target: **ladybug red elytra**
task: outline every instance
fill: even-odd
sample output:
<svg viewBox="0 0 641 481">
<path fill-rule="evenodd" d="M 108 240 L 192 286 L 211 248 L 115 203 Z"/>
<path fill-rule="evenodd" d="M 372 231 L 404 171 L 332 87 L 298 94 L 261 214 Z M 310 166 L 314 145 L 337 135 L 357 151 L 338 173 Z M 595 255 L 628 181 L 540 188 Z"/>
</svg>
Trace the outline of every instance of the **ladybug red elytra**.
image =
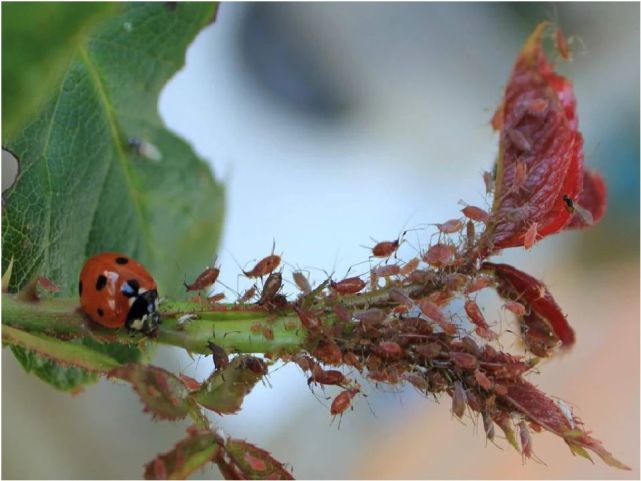
<svg viewBox="0 0 641 481">
<path fill-rule="evenodd" d="M 141 264 L 125 255 L 118 253 L 109 252 L 99 254 L 88 259 L 85 264 L 80 274 L 79 289 L 80 300 L 82 308 L 91 320 L 103 326 L 114 328 L 126 327 L 129 331 L 139 331 L 145 334 L 152 334 L 158 327 L 160 320 L 157 310 L 158 296 L 156 283 L 153 278 Z"/>
</svg>

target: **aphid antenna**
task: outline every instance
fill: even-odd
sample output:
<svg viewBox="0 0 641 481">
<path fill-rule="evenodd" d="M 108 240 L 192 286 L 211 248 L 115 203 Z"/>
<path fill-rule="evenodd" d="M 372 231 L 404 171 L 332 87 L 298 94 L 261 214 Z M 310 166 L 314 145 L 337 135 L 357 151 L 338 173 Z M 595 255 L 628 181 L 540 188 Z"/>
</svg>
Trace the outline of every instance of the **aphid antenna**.
<svg viewBox="0 0 641 481">
<path fill-rule="evenodd" d="M 217 279 L 217 283 L 221 285 L 225 288 L 233 293 L 238 297 L 240 297 L 240 295 L 239 291 L 236 290 L 227 285 L 221 281 Z"/>
</svg>

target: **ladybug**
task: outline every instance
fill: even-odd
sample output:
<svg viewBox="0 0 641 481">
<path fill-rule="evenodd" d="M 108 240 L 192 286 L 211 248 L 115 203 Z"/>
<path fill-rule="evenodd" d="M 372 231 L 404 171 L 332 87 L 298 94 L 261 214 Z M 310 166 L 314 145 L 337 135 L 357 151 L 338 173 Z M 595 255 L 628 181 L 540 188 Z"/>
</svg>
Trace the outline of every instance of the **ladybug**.
<svg viewBox="0 0 641 481">
<path fill-rule="evenodd" d="M 157 311 L 158 296 L 156 283 L 153 278 L 140 263 L 122 254 L 109 252 L 99 254 L 88 259 L 82 269 L 78 286 L 81 306 L 90 319 L 100 325 L 112 328 L 119 328 L 124 326 L 131 332 L 141 332 L 148 335 L 155 332 L 160 322 L 160 317 Z"/>
</svg>

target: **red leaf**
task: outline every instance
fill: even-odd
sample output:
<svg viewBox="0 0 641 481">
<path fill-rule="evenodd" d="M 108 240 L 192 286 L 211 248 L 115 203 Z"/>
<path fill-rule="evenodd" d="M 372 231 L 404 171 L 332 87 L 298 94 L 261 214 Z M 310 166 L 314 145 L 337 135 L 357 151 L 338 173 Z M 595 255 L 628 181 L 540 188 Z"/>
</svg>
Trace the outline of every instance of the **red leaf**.
<svg viewBox="0 0 641 481">
<path fill-rule="evenodd" d="M 542 23 L 535 30 L 525 44 L 518 58 L 507 86 L 499 115 L 502 119 L 495 197 L 490 222 L 487 232 L 494 249 L 524 245 L 527 229 L 535 222 L 539 238 L 558 232 L 570 222 L 571 215 L 564 200 L 564 195 L 574 199 L 578 197 L 582 189 L 583 175 L 582 135 L 577 131 L 576 103 L 571 83 L 554 72 L 542 49 L 540 38 L 548 23 Z"/>
<path fill-rule="evenodd" d="M 145 466 L 145 479 L 185 479 L 192 473 L 217 457 L 221 449 L 219 443 L 221 442 L 215 433 L 208 430 L 188 429 L 188 436 L 177 444 L 174 448 L 167 452 L 159 455 Z"/>
<path fill-rule="evenodd" d="M 630 468 L 615 458 L 605 449 L 600 441 L 592 438 L 583 430 L 571 425 L 559 404 L 548 397 L 535 386 L 525 381 L 509 384 L 507 394 L 503 397 L 508 402 L 519 412 L 527 417 L 531 421 L 539 425 L 545 429 L 563 438 L 571 449 L 580 448 L 591 450 L 599 456 L 609 465 L 621 469 L 630 470 Z"/>
<path fill-rule="evenodd" d="M 507 264 L 495 264 L 486 262 L 480 267 L 484 270 L 492 271 L 496 277 L 498 282 L 497 290 L 500 295 L 509 300 L 517 301 L 524 305 L 530 311 L 519 319 L 525 327 L 525 342 L 534 345 L 536 350 L 532 349 L 535 354 L 542 356 L 549 354 L 549 350 L 556 344 L 556 339 L 560 340 L 564 348 L 570 348 L 575 342 L 574 332 L 560 308 L 551 295 L 544 284 L 527 274 Z M 549 334 L 552 334 L 555 339 L 551 339 Z"/>
<path fill-rule="evenodd" d="M 175 420 L 184 418 L 188 413 L 191 407 L 188 400 L 189 393 L 183 382 L 171 373 L 161 368 L 136 364 L 128 364 L 110 371 L 108 377 L 115 377 L 129 382 L 139 395 L 145 406 L 145 411 L 151 412 L 152 416 L 157 419 Z"/>
<path fill-rule="evenodd" d="M 593 171 L 586 170 L 584 173 L 583 184 L 583 190 L 577 201 L 573 201 L 576 211 L 572 218 L 568 228 L 579 228 L 588 227 L 597 223 L 605 216 L 607 195 L 605 183 L 601 175 Z M 587 211 L 590 216 L 586 216 L 583 211 Z M 591 217 L 591 221 L 585 217 Z"/>
<path fill-rule="evenodd" d="M 273 458 L 270 453 L 245 441 L 234 439 L 229 439 L 224 446 L 226 452 L 229 456 L 230 460 L 246 479 L 295 479 L 282 463 Z"/>
</svg>

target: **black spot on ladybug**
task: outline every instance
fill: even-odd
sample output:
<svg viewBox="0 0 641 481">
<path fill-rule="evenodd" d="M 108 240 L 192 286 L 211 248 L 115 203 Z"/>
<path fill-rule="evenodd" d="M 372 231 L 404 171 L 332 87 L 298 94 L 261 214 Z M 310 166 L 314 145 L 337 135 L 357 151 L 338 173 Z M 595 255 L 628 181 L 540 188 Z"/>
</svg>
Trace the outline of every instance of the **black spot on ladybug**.
<svg viewBox="0 0 641 481">
<path fill-rule="evenodd" d="M 140 286 L 138 281 L 134 279 L 133 279 L 126 281 L 121 290 L 123 294 L 127 297 L 132 297 L 137 296 Z"/>
<path fill-rule="evenodd" d="M 106 285 L 107 279 L 104 275 L 99 275 L 96 281 L 96 290 L 100 290 Z"/>
<path fill-rule="evenodd" d="M 129 261 L 129 259 L 125 257 L 117 257 L 115 260 L 116 263 L 122 265 L 127 264 Z"/>
<path fill-rule="evenodd" d="M 82 290 L 83 288 L 82 281 L 79 281 L 78 287 L 79 295 L 82 295 Z"/>
<path fill-rule="evenodd" d="M 104 314 L 104 311 L 100 308 L 98 308 L 97 311 L 98 314 L 101 318 Z"/>
</svg>

